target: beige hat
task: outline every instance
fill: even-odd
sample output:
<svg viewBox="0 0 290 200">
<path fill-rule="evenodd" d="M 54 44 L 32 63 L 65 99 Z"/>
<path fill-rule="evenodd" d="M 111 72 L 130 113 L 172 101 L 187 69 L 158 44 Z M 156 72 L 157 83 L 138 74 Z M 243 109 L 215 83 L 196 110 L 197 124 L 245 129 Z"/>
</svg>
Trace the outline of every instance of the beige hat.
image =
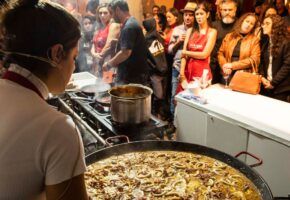
<svg viewBox="0 0 290 200">
<path fill-rule="evenodd" d="M 197 6 L 198 5 L 194 2 L 188 2 L 184 8 L 185 9 L 181 9 L 181 12 L 190 11 L 195 12 L 195 10 Z"/>
</svg>

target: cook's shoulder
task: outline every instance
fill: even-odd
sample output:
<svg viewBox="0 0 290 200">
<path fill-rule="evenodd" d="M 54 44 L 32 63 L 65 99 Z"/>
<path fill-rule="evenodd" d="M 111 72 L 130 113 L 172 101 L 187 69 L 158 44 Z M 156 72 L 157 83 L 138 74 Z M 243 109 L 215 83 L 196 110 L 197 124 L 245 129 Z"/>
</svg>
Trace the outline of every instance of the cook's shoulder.
<svg viewBox="0 0 290 200">
<path fill-rule="evenodd" d="M 57 112 L 50 116 L 51 118 L 51 128 L 50 128 L 54 134 L 58 132 L 60 132 L 57 134 L 65 134 L 70 133 L 68 134 L 74 133 L 78 133 L 76 125 L 70 116 L 59 112 Z"/>
<path fill-rule="evenodd" d="M 42 110 L 41 108 L 39 109 L 42 114 L 44 115 L 43 118 L 45 118 L 47 122 L 48 122 L 55 125 L 60 124 L 68 124 L 70 125 L 75 124 L 70 116 L 59 111 L 54 107 L 48 104 L 44 101 L 45 105 L 42 105 Z"/>
</svg>

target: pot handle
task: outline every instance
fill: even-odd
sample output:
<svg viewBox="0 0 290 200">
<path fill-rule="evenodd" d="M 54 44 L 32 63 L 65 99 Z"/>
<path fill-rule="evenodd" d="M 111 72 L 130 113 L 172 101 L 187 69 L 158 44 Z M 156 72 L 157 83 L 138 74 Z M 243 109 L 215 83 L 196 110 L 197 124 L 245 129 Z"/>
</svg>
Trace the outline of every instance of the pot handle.
<svg viewBox="0 0 290 200">
<path fill-rule="evenodd" d="M 108 146 L 113 146 L 113 143 L 111 141 L 115 139 L 118 139 L 125 138 L 127 144 L 128 143 L 130 142 L 129 138 L 125 135 L 117 135 L 119 136 L 109 137 L 105 140 L 105 141 Z"/>
<path fill-rule="evenodd" d="M 122 99 L 117 99 L 116 102 L 120 102 L 133 104 L 136 102 L 132 100 Z"/>
<path fill-rule="evenodd" d="M 239 153 L 234 157 L 237 158 L 241 155 L 246 155 L 250 156 L 258 161 L 257 163 L 249 165 L 249 166 L 253 168 L 259 166 L 263 164 L 263 160 L 255 155 L 251 153 L 244 151 L 243 151 Z"/>
</svg>

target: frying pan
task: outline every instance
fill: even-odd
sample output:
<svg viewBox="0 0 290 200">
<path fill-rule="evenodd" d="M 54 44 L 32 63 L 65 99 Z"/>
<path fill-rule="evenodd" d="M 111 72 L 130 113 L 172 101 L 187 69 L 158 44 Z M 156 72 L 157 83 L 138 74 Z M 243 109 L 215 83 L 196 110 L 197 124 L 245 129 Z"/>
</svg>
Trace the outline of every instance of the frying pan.
<svg viewBox="0 0 290 200">
<path fill-rule="evenodd" d="M 119 155 L 127 153 L 145 151 L 152 151 L 165 150 L 178 151 L 189 152 L 204 155 L 216 159 L 225 163 L 229 165 L 239 171 L 251 181 L 257 188 L 260 192 L 263 200 L 272 200 L 273 198 L 271 191 L 269 187 L 263 178 L 253 169 L 249 166 L 232 156 L 218 150 L 204 146 L 195 144 L 187 143 L 172 141 L 136 141 L 138 142 L 133 142 L 122 144 L 117 145 L 105 148 L 97 151 L 91 154 L 86 157 L 86 162 L 88 166 L 96 162 L 107 158 L 114 155 Z"/>
<path fill-rule="evenodd" d="M 103 83 L 102 81 L 97 81 L 95 82 L 97 83 L 84 86 L 81 88 L 80 89 L 81 92 L 91 97 L 93 101 L 94 101 L 99 104 L 103 106 L 109 107 L 110 105 L 110 96 L 108 92 L 108 91 L 111 87 L 110 84 Z"/>
<path fill-rule="evenodd" d="M 92 96 L 96 96 L 100 93 L 107 93 L 108 91 L 111 87 L 110 85 L 105 83 L 100 82 L 98 83 L 92 84 L 84 86 L 80 88 L 81 92 L 82 92 L 88 95 Z"/>
<path fill-rule="evenodd" d="M 102 93 L 97 94 L 99 95 L 95 97 L 95 101 L 99 104 L 106 107 L 110 107 L 111 101 L 111 97 L 108 92 L 109 91 Z"/>
</svg>

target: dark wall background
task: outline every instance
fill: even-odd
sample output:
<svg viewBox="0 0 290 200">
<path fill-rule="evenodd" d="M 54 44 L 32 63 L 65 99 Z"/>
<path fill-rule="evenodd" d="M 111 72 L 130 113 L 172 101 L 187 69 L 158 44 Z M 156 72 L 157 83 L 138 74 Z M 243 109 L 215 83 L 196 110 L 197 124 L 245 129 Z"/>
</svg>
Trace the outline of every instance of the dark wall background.
<svg viewBox="0 0 290 200">
<path fill-rule="evenodd" d="M 255 0 L 238 0 L 238 2 L 240 6 L 239 5 L 240 14 L 242 13 L 249 12 L 253 12 L 253 5 Z M 183 9 L 185 6 L 187 2 L 192 1 L 194 0 L 175 0 L 174 3 L 174 7 L 178 9 Z M 208 0 L 208 2 L 209 2 L 213 5 L 213 9 L 216 10 L 215 5 L 215 0 Z"/>
</svg>

